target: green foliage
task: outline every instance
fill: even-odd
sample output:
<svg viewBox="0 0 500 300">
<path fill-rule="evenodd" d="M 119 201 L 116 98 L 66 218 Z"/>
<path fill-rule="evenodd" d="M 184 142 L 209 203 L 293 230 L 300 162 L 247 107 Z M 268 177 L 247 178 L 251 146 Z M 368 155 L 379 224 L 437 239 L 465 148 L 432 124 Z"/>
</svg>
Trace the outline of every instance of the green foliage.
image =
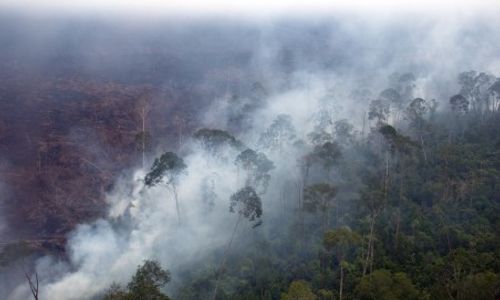
<svg viewBox="0 0 500 300">
<path fill-rule="evenodd" d="M 323 289 L 320 289 L 317 294 L 318 294 L 318 300 L 334 300 L 335 298 L 334 293 L 331 291 Z"/>
<path fill-rule="evenodd" d="M 283 293 L 281 296 L 281 300 L 315 300 L 319 298 L 312 292 L 310 287 L 308 283 L 307 282 L 302 280 L 297 280 L 299 281 L 294 281 L 291 283 L 287 293 Z"/>
<path fill-rule="evenodd" d="M 262 206 L 261 199 L 253 188 L 248 186 L 241 189 L 230 197 L 230 212 L 239 214 L 250 221 L 253 221 L 260 218 L 262 215 Z"/>
<path fill-rule="evenodd" d="M 320 163 L 324 168 L 329 169 L 339 162 L 338 161 L 342 156 L 341 152 L 340 147 L 337 143 L 327 142 L 326 143 L 316 146 L 313 151 L 312 156 L 313 160 Z"/>
<path fill-rule="evenodd" d="M 401 272 L 393 274 L 390 271 L 381 269 L 382 270 L 375 270 L 372 274 L 364 276 L 356 287 L 356 293 L 360 300 L 389 300 L 408 299 L 406 300 L 418 299 L 419 295 L 418 291 L 406 274 Z"/>
<path fill-rule="evenodd" d="M 182 158 L 178 157 L 175 153 L 171 152 L 167 152 L 156 158 L 149 173 L 145 177 L 144 181 L 147 186 L 152 186 L 156 185 L 161 182 L 165 179 L 167 185 L 175 182 L 178 176 L 182 171 L 186 169 L 186 166 Z"/>
<path fill-rule="evenodd" d="M 362 241 L 360 235 L 353 231 L 349 228 L 344 226 L 336 229 L 330 230 L 325 233 L 323 243 L 325 248 L 330 251 L 335 248 L 338 248 L 340 252 L 346 252 L 349 248 L 358 244 Z"/>
<path fill-rule="evenodd" d="M 408 154 L 412 149 L 416 147 L 416 143 L 406 136 L 399 134 L 393 126 L 385 124 L 387 125 L 382 125 L 379 129 L 380 134 L 384 137 L 393 152 L 396 151 L 402 153 Z"/>
<path fill-rule="evenodd" d="M 307 186 L 304 191 L 304 207 L 306 211 L 312 212 L 321 211 L 326 211 L 331 205 L 332 207 L 332 202 L 335 197 L 337 193 L 337 189 L 333 186 L 329 184 L 325 183 L 319 183 L 309 186 Z"/>
<path fill-rule="evenodd" d="M 415 78 L 410 74 L 394 75 L 389 88 L 370 104 L 368 116 L 375 123 L 370 135 L 357 135 L 350 124 L 345 120 L 334 123 L 330 111 L 322 110 L 316 114 L 319 124 L 308 136 L 312 142 L 305 142 L 293 128 L 291 116 L 280 115 L 261 136 L 261 151 L 237 149 L 235 163 L 244 174 L 246 186 L 230 197 L 230 211 L 239 215 L 238 223 L 245 218 L 259 225 L 262 214 L 262 198 L 275 208 L 266 220 L 266 226 L 247 235 L 242 244 L 235 245 L 219 271 L 214 271 L 214 259 L 208 258 L 206 265 L 188 273 L 185 286 L 180 287 L 177 299 L 209 299 L 212 295 L 216 280 L 220 281 L 217 299 L 366 299 L 496 299 L 500 290 L 500 158 L 500 113 L 497 106 L 500 94 L 497 81 L 473 71 L 460 79 L 461 92 L 451 98 L 451 111 L 435 111 L 437 101 L 413 97 Z M 262 194 L 263 182 L 267 183 L 273 164 L 266 156 L 285 151 L 295 142 L 300 153 L 297 173 L 283 174 L 271 191 Z M 198 139 L 217 151 L 225 147 L 235 150 L 236 140 L 227 133 L 207 130 L 198 133 Z M 215 198 L 209 181 L 204 188 L 207 200 Z M 497 104 L 484 106 L 495 99 Z M 368 101 L 367 92 L 362 98 Z"/>
<path fill-rule="evenodd" d="M 220 129 L 214 129 L 204 128 L 196 131 L 193 135 L 194 139 L 202 145 L 204 149 L 215 155 L 225 147 L 229 147 L 237 149 L 241 149 L 243 147 L 243 143 L 237 139 L 228 132 Z"/>
<path fill-rule="evenodd" d="M 500 290 L 500 276 L 490 271 L 478 273 L 472 275 L 468 275 L 463 282 L 463 299 L 472 299 L 481 300 L 494 299 L 497 297 Z"/>
<path fill-rule="evenodd" d="M 162 293 L 160 289 L 170 281 L 170 273 L 167 271 L 162 269 L 159 263 L 153 260 L 146 260 L 143 265 L 138 266 L 136 273 L 128 284 L 126 290 L 118 285 L 113 283 L 102 300 L 169 300 L 170 298 Z"/>
<path fill-rule="evenodd" d="M 125 290 L 119 285 L 115 283 L 113 283 L 109 288 L 103 298 L 103 300 L 125 300 L 129 299 L 129 293 Z"/>
</svg>

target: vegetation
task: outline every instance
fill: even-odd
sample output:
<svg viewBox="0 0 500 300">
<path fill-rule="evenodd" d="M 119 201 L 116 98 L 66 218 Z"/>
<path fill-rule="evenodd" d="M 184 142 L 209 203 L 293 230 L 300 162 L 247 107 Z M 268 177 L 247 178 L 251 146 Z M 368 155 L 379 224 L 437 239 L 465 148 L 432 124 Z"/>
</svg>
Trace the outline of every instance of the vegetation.
<svg viewBox="0 0 500 300">
<path fill-rule="evenodd" d="M 260 136 L 260 151 L 238 149 L 234 162 L 244 177 L 244 188 L 235 187 L 235 192 L 228 201 L 230 211 L 237 215 L 236 226 L 221 263 L 210 263 L 183 274 L 183 284 L 172 296 L 176 299 L 454 299 L 495 299 L 500 297 L 500 97 L 498 78 L 469 72 L 460 75 L 461 90 L 437 111 L 436 101 L 415 97 L 414 75 L 404 74 L 392 78 L 392 85 L 366 104 L 370 132 L 358 131 L 345 119 L 335 122 L 320 122 L 308 136 L 310 144 L 299 137 L 290 116 L 280 115 Z M 287 190 L 280 216 L 264 220 L 263 224 L 244 237 L 241 245 L 234 244 L 236 229 L 244 219 L 260 225 L 264 201 L 274 201 L 271 190 Z M 207 150 L 215 154 L 224 146 L 240 148 L 243 144 L 223 130 L 201 129 L 194 136 Z M 297 152 L 302 153 L 288 178 L 272 178 L 282 162 L 270 160 L 279 155 L 290 167 Z M 123 295 L 136 292 L 132 283 L 127 291 L 119 290 Z M 145 182 L 154 182 L 157 176 L 149 175 Z M 293 183 L 294 189 L 287 189 L 289 182 Z M 318 117 L 332 114 L 318 112 Z"/>
<path fill-rule="evenodd" d="M 138 266 L 136 273 L 128 284 L 126 290 L 117 284 L 113 284 L 107 292 L 103 299 L 106 300 L 168 300 L 171 299 L 161 292 L 161 288 L 170 281 L 170 275 L 168 271 L 163 270 L 158 262 L 153 260 L 147 260 L 140 266 Z"/>
</svg>

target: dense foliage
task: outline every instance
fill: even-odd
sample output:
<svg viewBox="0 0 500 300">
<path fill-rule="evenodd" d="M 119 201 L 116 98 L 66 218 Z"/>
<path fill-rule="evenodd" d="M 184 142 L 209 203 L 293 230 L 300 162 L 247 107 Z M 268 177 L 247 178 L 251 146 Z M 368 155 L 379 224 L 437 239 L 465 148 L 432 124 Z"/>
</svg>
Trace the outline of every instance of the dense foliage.
<svg viewBox="0 0 500 300">
<path fill-rule="evenodd" d="M 184 283 L 172 296 L 176 299 L 211 299 L 215 285 L 219 284 L 216 299 L 481 299 L 498 299 L 500 295 L 500 98 L 498 79 L 468 72 L 460 75 L 461 92 L 442 104 L 441 110 L 436 110 L 436 102 L 414 97 L 410 82 L 414 79 L 409 75 L 401 75 L 398 86 L 385 90 L 367 106 L 370 129 L 357 131 L 347 120 L 319 123 L 309 136 L 310 141 L 299 140 L 289 117 L 280 115 L 267 131 L 261 135 L 262 153 L 248 150 L 239 155 L 237 162 L 244 169 L 251 170 L 245 183 L 254 185 L 261 169 L 265 175 L 274 168 L 264 155 L 274 151 L 285 157 L 290 151 L 304 151 L 296 166 L 301 175 L 300 189 L 288 189 L 285 196 L 292 205 L 284 207 L 280 218 L 263 220 L 272 223 L 251 230 L 240 247 L 234 247 L 227 255 L 224 268 L 217 268 L 217 259 L 207 259 L 206 264 L 179 275 Z M 245 187 L 230 198 L 230 210 L 251 219 L 265 215 L 261 210 L 260 201 L 274 201 L 266 194 L 260 195 L 251 187 Z M 199 132 L 196 137 L 212 148 L 214 143 Z M 270 189 L 272 184 L 287 184 L 286 178 L 270 181 Z M 235 139 L 223 133 L 223 140 L 234 145 Z"/>
<path fill-rule="evenodd" d="M 117 284 L 113 284 L 106 293 L 103 300 L 169 300 L 170 298 L 163 294 L 160 290 L 161 287 L 167 284 L 170 280 L 170 276 L 169 272 L 164 270 L 157 261 L 151 260 L 146 260 L 144 264 L 138 267 L 135 274 L 127 285 L 126 290 Z"/>
</svg>

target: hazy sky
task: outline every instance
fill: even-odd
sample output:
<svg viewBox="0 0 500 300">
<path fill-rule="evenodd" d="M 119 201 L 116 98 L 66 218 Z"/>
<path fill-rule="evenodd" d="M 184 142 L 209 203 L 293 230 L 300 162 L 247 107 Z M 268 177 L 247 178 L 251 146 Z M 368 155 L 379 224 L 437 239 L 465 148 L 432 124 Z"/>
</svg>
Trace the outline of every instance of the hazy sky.
<svg viewBox="0 0 500 300">
<path fill-rule="evenodd" d="M 64 0 L 0 0 L 0 8 L 4 8 L 36 13 L 46 12 L 51 13 L 60 12 L 71 13 L 80 12 L 118 13 L 156 15 L 181 14 L 183 13 L 199 15 L 214 14 L 242 14 L 252 16 L 260 15 L 320 13 L 325 14 L 343 11 L 358 11 L 379 13 L 412 12 L 424 11 L 430 13 L 456 12 L 467 13 L 479 10 L 500 9 L 500 0 L 369 0 L 74 0 L 70 1 Z"/>
</svg>

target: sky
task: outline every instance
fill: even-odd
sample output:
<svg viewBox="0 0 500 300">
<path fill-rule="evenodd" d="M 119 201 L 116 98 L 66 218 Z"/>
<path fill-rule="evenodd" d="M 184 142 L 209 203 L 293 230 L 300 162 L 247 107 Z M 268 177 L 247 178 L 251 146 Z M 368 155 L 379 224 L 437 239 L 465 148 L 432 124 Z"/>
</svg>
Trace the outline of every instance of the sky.
<svg viewBox="0 0 500 300">
<path fill-rule="evenodd" d="M 59 0 L 0 0 L 0 8 L 35 13 L 97 13 L 147 15 L 181 15 L 186 14 L 191 15 L 230 14 L 253 16 L 270 16 L 286 14 L 302 15 L 307 14 L 326 14 L 338 12 L 351 12 L 349 11 L 383 14 L 401 12 L 425 12 L 430 14 L 448 12 L 465 14 L 476 11 L 490 10 L 495 7 L 500 8 L 500 0 L 442 0 L 438 1 L 432 0 L 236 0 L 111 0 L 75 0 L 71 1 Z"/>
</svg>

